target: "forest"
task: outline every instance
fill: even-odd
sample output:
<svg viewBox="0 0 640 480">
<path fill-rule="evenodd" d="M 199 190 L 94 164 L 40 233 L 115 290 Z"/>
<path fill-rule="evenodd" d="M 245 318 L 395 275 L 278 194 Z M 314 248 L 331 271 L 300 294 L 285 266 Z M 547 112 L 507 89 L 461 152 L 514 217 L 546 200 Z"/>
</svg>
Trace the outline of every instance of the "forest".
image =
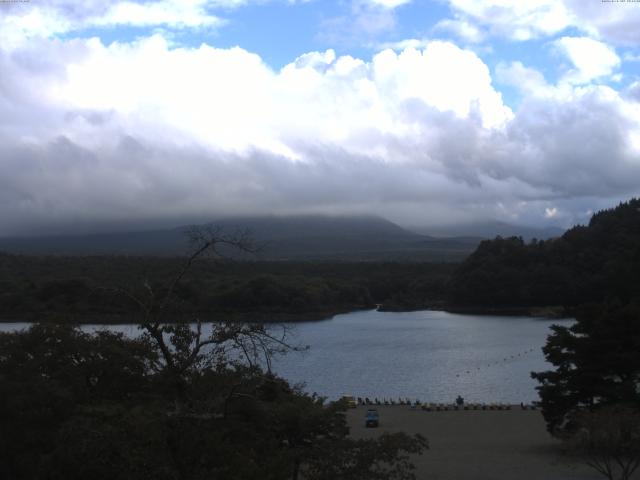
<svg viewBox="0 0 640 480">
<path fill-rule="evenodd" d="M 272 319 L 280 321 L 299 318 L 323 318 L 339 312 L 373 308 L 379 303 L 390 309 L 411 309 L 433 307 L 444 303 L 446 283 L 456 264 L 448 263 L 372 262 L 297 262 L 237 261 L 203 258 L 195 264 L 176 292 L 181 302 L 177 310 L 212 320 L 228 315 L 250 316 L 266 321 Z M 122 289 L 141 288 L 146 283 L 159 290 L 181 267 L 183 258 L 175 257 L 78 256 L 73 257 L 5 255 L 0 255 L 0 317 L 6 319 L 27 319 L 31 320 L 129 322 L 134 306 L 119 293 Z"/>
<path fill-rule="evenodd" d="M 640 199 L 633 199 L 610 209 L 601 211 L 593 215 L 588 225 L 572 227 L 560 237 L 544 241 L 533 240 L 527 243 L 518 237 L 505 238 L 483 241 L 478 247 L 455 271 L 448 285 L 449 300 L 451 305 L 493 306 L 561 306 L 573 308 L 585 303 L 596 302 L 608 302 L 623 305 L 640 298 Z"/>
<path fill-rule="evenodd" d="M 180 301 L 179 311 L 210 320 L 233 316 L 257 319 L 262 321 L 325 318 L 339 312 L 373 308 L 379 304 L 383 310 L 401 311 L 431 308 L 499 313 L 526 311 L 535 307 L 561 307 L 560 313 L 571 314 L 579 305 L 590 302 L 611 302 L 623 305 L 640 297 L 640 200 L 633 199 L 614 208 L 595 213 L 587 226 L 575 226 L 556 238 L 526 242 L 520 237 L 500 238 L 483 241 L 469 257 L 459 264 L 448 262 L 291 260 L 269 261 L 202 258 L 193 267 L 189 277 L 184 279 L 176 293 Z M 0 254 L 0 319 L 13 320 L 129 322 L 134 305 L 117 292 L 147 285 L 158 289 L 179 269 L 183 259 L 178 257 L 106 256 L 35 256 Z"/>
</svg>

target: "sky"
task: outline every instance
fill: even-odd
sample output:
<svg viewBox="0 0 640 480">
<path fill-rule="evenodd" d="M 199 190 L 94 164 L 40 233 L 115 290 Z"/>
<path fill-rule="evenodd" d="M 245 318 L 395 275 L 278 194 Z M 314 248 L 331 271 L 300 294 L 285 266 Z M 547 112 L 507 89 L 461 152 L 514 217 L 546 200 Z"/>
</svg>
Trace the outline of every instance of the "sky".
<svg viewBox="0 0 640 480">
<path fill-rule="evenodd" d="M 0 0 L 0 236 L 178 225 L 225 216 L 265 214 L 374 214 L 405 225 L 442 226 L 494 220 L 524 225 L 565 227 L 586 222 L 593 212 L 640 194 L 640 1 L 573 0 L 163 0 L 141 1 Z"/>
</svg>

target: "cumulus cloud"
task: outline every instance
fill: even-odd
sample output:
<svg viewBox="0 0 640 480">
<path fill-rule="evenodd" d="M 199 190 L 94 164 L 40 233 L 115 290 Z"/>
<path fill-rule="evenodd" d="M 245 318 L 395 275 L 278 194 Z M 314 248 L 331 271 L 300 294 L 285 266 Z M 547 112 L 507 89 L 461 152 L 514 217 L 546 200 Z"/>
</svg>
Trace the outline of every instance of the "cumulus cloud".
<svg viewBox="0 0 640 480">
<path fill-rule="evenodd" d="M 565 5 L 574 15 L 576 26 L 609 42 L 634 46 L 640 45 L 640 30 L 638 26 L 640 22 L 640 9 L 637 2 L 592 2 L 580 0 L 564 0 Z"/>
<path fill-rule="evenodd" d="M 547 82 L 543 74 L 537 70 L 526 66 L 519 61 L 509 63 L 501 62 L 496 67 L 496 79 L 500 82 L 515 88 L 525 95 L 536 96 L 547 96 L 553 93 L 554 89 Z"/>
<path fill-rule="evenodd" d="M 381 214 L 405 223 L 440 223 L 490 217 L 533 222 L 543 222 L 548 209 L 558 209 L 554 220 L 570 222 L 577 213 L 606 202 L 637 192 L 640 179 L 640 104 L 606 86 L 568 86 L 552 95 L 527 95 L 516 112 L 505 106 L 485 63 L 474 53 L 450 42 L 434 41 L 400 51 L 384 50 L 367 59 L 336 55 L 332 50 L 305 54 L 276 72 L 257 55 L 240 48 L 220 49 L 209 46 L 172 48 L 160 34 L 133 42 L 105 45 L 98 40 L 43 40 L 0 47 L 0 213 L 3 219 L 2 234 L 26 232 L 43 226 L 92 221 L 173 220 L 236 213 L 356 212 Z M 523 65 L 505 65 L 504 76 L 529 75 L 531 91 L 546 83 Z"/>
<path fill-rule="evenodd" d="M 620 66 L 621 60 L 613 48 L 599 41 L 586 37 L 562 37 L 554 42 L 555 46 L 565 54 L 573 64 L 574 68 L 565 74 L 563 80 L 570 83 L 582 84 L 605 77 L 611 76 L 616 68 Z"/>
<path fill-rule="evenodd" d="M 523 1 L 501 0 L 447 0 L 455 15 L 463 20 L 481 25 L 487 28 L 494 34 L 517 40 L 526 40 L 558 34 L 569 28 L 574 27 L 592 36 L 608 42 L 636 46 L 640 44 L 640 31 L 637 27 L 640 22 L 640 9 L 635 2 L 608 2 L 577 0 L 533 0 Z"/>
<path fill-rule="evenodd" d="M 501 168 L 539 188 L 547 188 L 560 195 L 575 198 L 585 195 L 594 195 L 603 197 L 637 191 L 637 182 L 640 171 L 640 154 L 632 139 L 640 127 L 638 106 L 626 103 L 618 93 L 607 87 L 593 86 L 574 90 L 565 98 L 527 98 L 523 103 L 509 127 L 505 151 L 501 161 L 496 158 Z M 518 157 L 518 165 L 512 164 Z"/>
<path fill-rule="evenodd" d="M 525 2 L 506 0 L 449 0 L 449 4 L 456 13 L 473 21 L 489 27 L 493 33 L 506 36 L 518 40 L 526 40 L 540 36 L 553 34 L 561 31 L 571 24 L 572 14 L 561 0 L 529 0 Z"/>
</svg>

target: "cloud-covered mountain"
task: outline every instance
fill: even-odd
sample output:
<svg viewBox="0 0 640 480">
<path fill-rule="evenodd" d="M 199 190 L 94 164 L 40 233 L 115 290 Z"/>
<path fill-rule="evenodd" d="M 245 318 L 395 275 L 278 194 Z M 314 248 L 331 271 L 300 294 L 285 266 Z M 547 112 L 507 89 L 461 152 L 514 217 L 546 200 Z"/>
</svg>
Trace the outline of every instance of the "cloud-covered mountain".
<svg viewBox="0 0 640 480">
<path fill-rule="evenodd" d="M 257 254 L 240 255 L 246 259 L 329 259 L 362 260 L 382 259 L 395 260 L 426 260 L 449 261 L 462 259 L 476 247 L 480 238 L 435 238 L 408 231 L 391 222 L 378 217 L 283 216 L 223 218 L 214 222 L 221 234 L 232 235 L 237 232 L 247 232 L 259 250 Z M 190 245 L 186 233 L 190 227 L 146 231 L 34 237 L 20 237 L 0 238 L 0 250 L 9 253 L 70 255 L 184 255 L 189 251 Z M 236 258 L 240 252 L 224 248 L 222 253 Z"/>
</svg>

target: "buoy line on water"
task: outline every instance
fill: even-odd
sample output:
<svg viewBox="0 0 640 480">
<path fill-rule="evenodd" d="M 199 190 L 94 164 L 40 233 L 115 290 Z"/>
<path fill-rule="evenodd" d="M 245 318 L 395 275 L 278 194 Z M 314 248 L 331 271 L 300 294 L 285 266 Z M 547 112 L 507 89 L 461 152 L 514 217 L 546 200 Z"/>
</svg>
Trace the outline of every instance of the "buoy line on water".
<svg viewBox="0 0 640 480">
<path fill-rule="evenodd" d="M 454 403 L 450 404 L 442 403 L 422 402 L 418 399 L 412 401 L 407 397 L 403 398 L 399 397 L 397 401 L 392 398 L 381 397 L 381 401 L 378 397 L 371 399 L 367 397 L 357 397 L 357 405 L 366 406 L 378 406 L 407 405 L 413 408 L 420 408 L 421 410 L 432 411 L 465 410 L 510 410 L 514 405 L 496 402 L 488 403 L 471 403 L 460 405 Z M 486 369 L 507 364 L 508 362 L 522 358 L 536 350 L 537 348 L 533 347 L 505 357 L 501 360 L 487 363 Z M 475 368 L 454 375 L 458 378 L 464 375 L 471 375 L 483 371 L 485 367 L 478 366 Z M 514 407 L 519 407 L 524 410 L 534 410 L 537 408 L 534 403 L 521 403 Z"/>
<path fill-rule="evenodd" d="M 522 410 L 537 410 L 538 406 L 534 403 L 527 403 L 521 402 L 519 405 L 500 402 L 494 402 L 486 403 L 482 402 L 460 403 L 450 403 L 422 402 L 417 398 L 414 402 L 408 398 L 399 397 L 397 401 L 392 398 L 387 399 L 386 397 L 369 399 L 368 397 L 357 397 L 357 405 L 370 407 L 381 406 L 408 406 L 413 409 L 418 409 L 429 412 L 434 411 L 448 411 L 471 410 L 510 410 L 519 408 Z"/>
<path fill-rule="evenodd" d="M 517 360 L 518 358 L 522 358 L 536 350 L 533 347 L 517 353 L 516 353 L 497 361 L 488 363 L 487 362 L 486 367 L 478 366 L 474 369 L 467 370 L 463 372 L 458 373 L 455 375 L 457 378 L 465 375 L 469 375 L 480 372 L 487 368 L 491 368 L 497 366 L 501 366 L 506 364 L 512 360 Z"/>
</svg>

